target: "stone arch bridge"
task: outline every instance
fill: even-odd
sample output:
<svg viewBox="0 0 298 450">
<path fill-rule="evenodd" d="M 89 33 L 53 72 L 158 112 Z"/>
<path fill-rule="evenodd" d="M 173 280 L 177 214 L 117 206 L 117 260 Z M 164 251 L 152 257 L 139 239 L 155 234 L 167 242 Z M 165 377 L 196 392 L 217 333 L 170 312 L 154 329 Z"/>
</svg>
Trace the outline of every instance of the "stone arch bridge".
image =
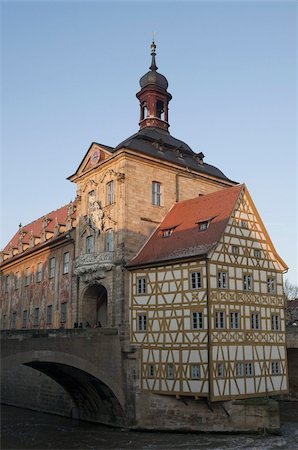
<svg viewBox="0 0 298 450">
<path fill-rule="evenodd" d="M 132 421 L 129 382 L 122 372 L 127 356 L 121 349 L 121 343 L 117 329 L 100 328 L 96 329 L 39 330 L 9 331 L 2 331 L 2 402 L 24 406 L 22 398 L 11 400 L 14 396 L 12 392 L 14 383 L 20 397 L 22 393 L 29 389 L 35 396 L 34 389 L 41 389 L 36 384 L 43 380 L 43 377 L 35 379 L 37 375 L 45 374 L 54 381 L 48 390 L 53 398 L 58 403 L 63 401 L 66 410 L 65 401 L 60 397 L 65 393 L 71 403 L 71 410 L 67 411 L 61 410 L 61 414 L 77 418 L 104 423 L 116 426 L 132 426 Z M 32 409 L 52 410 L 45 405 L 34 405 Z M 56 390 L 57 382 L 60 390 Z M 21 369 L 21 374 L 17 375 Z"/>
</svg>

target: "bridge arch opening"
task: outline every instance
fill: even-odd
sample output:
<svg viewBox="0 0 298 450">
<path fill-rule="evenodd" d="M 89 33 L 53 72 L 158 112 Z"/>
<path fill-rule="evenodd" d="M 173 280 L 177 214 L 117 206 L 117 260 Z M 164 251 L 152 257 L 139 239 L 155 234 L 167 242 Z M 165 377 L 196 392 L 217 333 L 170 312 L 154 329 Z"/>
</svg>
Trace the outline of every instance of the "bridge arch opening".
<svg viewBox="0 0 298 450">
<path fill-rule="evenodd" d="M 66 392 L 70 395 L 76 407 L 72 412 L 72 417 L 78 419 L 98 422 L 109 425 L 122 427 L 126 425 L 125 415 L 121 405 L 114 393 L 106 384 L 92 375 L 80 369 L 64 364 L 51 362 L 37 361 L 33 361 L 23 364 L 43 373 L 51 378 L 56 382 L 63 387 Z"/>
<path fill-rule="evenodd" d="M 87 288 L 83 295 L 83 324 L 88 322 L 92 328 L 95 325 L 99 322 L 102 327 L 106 327 L 108 324 L 107 310 L 108 298 L 108 294 L 106 288 L 102 285 L 92 285 Z"/>
</svg>

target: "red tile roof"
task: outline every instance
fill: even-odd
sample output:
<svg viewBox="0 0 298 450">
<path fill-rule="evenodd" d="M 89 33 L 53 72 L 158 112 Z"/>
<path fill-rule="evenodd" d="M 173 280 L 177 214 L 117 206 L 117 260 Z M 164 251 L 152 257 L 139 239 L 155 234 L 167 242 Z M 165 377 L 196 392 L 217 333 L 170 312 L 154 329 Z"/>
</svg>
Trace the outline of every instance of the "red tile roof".
<svg viewBox="0 0 298 450">
<path fill-rule="evenodd" d="M 59 225 L 65 226 L 67 221 L 68 215 L 68 210 L 71 205 L 75 206 L 74 202 L 70 202 L 70 203 L 56 210 L 51 212 L 40 218 L 22 227 L 18 230 L 10 241 L 3 250 L 3 253 L 8 253 L 11 244 L 13 248 L 18 248 L 20 231 L 24 232 L 22 242 L 24 244 L 29 244 L 29 240 L 31 232 L 35 238 L 40 238 L 42 231 L 42 225 L 45 218 L 49 219 L 46 229 L 44 230 L 48 233 L 54 233 L 54 228 L 57 221 Z M 74 210 L 70 217 L 74 220 L 76 215 L 74 206 Z"/>
<path fill-rule="evenodd" d="M 205 255 L 216 245 L 224 231 L 239 195 L 245 186 L 242 184 L 189 200 L 183 201 L 175 204 L 151 236 L 137 255 L 128 263 L 127 267 L 131 267 L 195 256 Z M 199 222 L 210 220 L 208 228 L 204 231 L 199 231 Z M 168 237 L 163 237 L 163 230 L 174 228 L 172 234 Z"/>
</svg>

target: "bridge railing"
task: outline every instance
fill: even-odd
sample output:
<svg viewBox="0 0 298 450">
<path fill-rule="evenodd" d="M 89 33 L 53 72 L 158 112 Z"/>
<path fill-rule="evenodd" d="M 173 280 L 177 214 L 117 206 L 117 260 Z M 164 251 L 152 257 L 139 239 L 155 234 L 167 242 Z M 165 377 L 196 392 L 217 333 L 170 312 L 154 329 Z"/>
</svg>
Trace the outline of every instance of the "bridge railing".
<svg viewBox="0 0 298 450">
<path fill-rule="evenodd" d="M 1 339 L 6 339 L 35 338 L 33 337 L 39 338 L 43 337 L 50 338 L 58 338 L 66 337 L 64 338 L 77 337 L 89 337 L 101 335 L 118 335 L 119 333 L 117 328 L 86 328 L 84 329 L 77 328 L 73 329 L 44 329 L 10 330 L 1 330 Z"/>
</svg>

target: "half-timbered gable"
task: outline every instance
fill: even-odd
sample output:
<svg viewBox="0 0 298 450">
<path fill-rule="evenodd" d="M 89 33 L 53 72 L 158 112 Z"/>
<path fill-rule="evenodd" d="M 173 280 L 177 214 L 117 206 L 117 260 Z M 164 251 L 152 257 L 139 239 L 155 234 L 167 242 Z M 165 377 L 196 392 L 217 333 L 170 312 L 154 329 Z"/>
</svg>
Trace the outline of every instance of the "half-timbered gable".
<svg viewBox="0 0 298 450">
<path fill-rule="evenodd" d="M 245 186 L 239 185 L 221 191 L 175 204 L 142 249 L 127 266 L 132 271 L 131 286 L 131 341 L 141 347 L 141 389 L 161 393 L 177 395 L 208 396 L 211 401 L 284 392 L 287 388 L 284 309 L 282 293 L 282 273 L 287 267 L 277 254 Z"/>
</svg>

